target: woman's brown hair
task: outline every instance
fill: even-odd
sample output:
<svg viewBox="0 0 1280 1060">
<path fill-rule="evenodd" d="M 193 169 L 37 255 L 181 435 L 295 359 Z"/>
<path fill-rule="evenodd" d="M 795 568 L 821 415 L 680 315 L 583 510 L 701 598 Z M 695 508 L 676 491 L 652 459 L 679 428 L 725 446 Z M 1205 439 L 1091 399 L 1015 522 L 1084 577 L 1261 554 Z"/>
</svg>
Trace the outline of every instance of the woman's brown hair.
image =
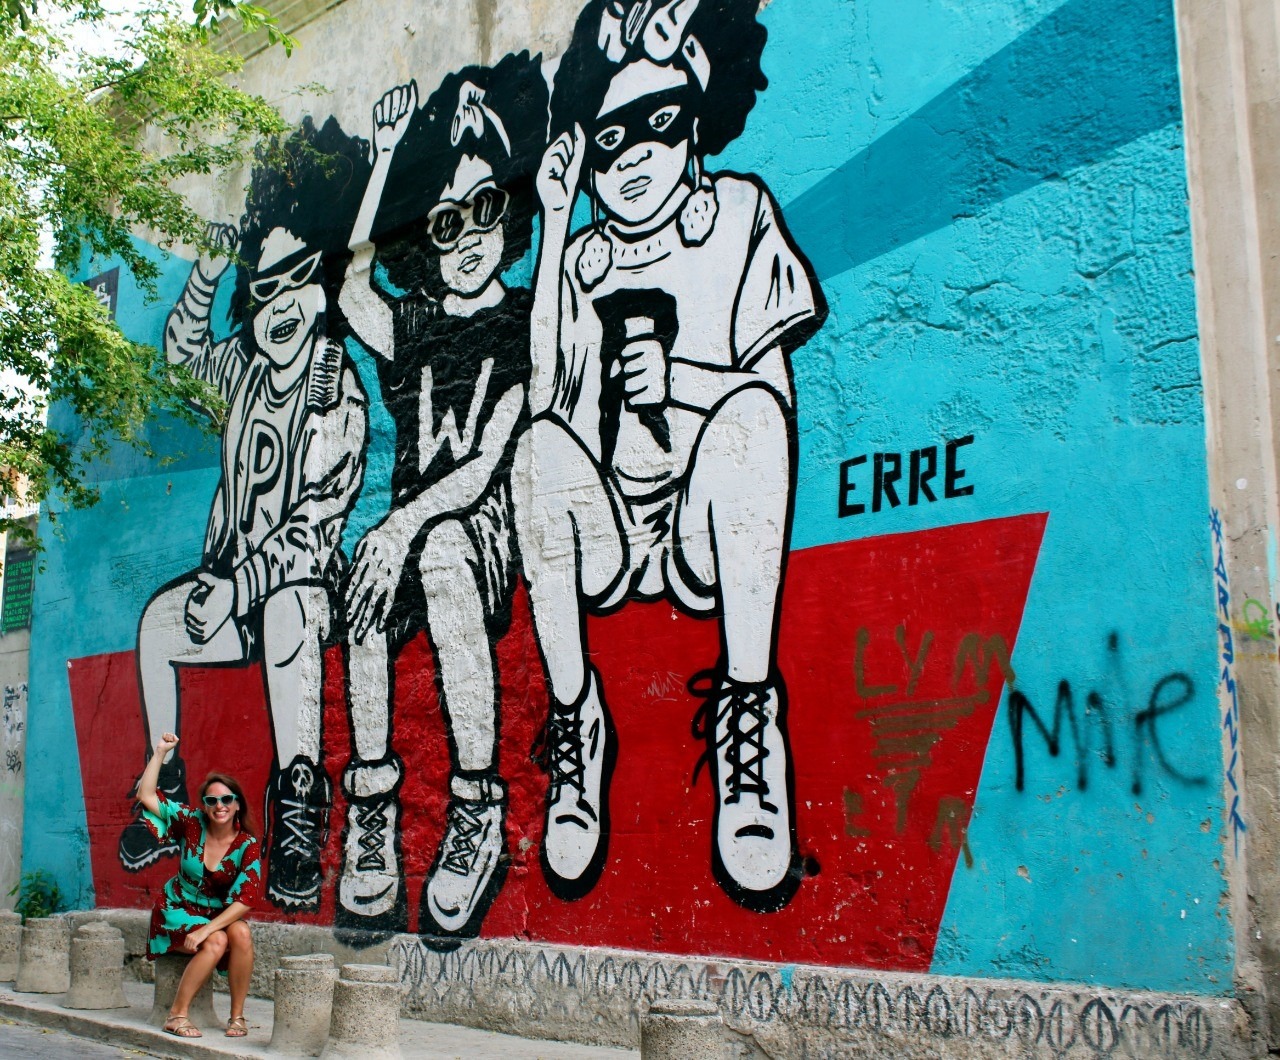
<svg viewBox="0 0 1280 1060">
<path fill-rule="evenodd" d="M 204 813 L 203 799 L 210 786 L 216 783 L 224 785 L 236 796 L 238 808 L 235 818 L 236 827 L 256 837 L 257 832 L 250 808 L 240 782 L 231 776 L 215 772 L 208 775 L 201 786 L 199 794 L 199 810 Z"/>
</svg>

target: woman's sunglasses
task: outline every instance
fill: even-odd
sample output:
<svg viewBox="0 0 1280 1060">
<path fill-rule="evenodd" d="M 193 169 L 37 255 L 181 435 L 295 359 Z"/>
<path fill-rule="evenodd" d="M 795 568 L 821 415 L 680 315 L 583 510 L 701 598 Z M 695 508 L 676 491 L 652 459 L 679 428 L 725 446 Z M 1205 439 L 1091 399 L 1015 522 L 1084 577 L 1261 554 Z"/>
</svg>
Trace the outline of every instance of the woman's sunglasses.
<svg viewBox="0 0 1280 1060">
<path fill-rule="evenodd" d="M 203 802 L 205 806 L 212 808 L 220 804 L 224 806 L 228 806 L 237 801 L 237 796 L 233 794 L 225 794 L 220 796 L 212 795 L 207 795 L 203 796 Z"/>
<path fill-rule="evenodd" d="M 505 214 L 510 198 L 507 192 L 497 187 L 486 187 L 476 192 L 472 198 L 464 202 L 441 201 L 427 213 L 428 232 L 433 244 L 441 251 L 447 252 L 455 247 L 464 233 L 468 231 L 488 231 L 495 227 Z"/>
</svg>

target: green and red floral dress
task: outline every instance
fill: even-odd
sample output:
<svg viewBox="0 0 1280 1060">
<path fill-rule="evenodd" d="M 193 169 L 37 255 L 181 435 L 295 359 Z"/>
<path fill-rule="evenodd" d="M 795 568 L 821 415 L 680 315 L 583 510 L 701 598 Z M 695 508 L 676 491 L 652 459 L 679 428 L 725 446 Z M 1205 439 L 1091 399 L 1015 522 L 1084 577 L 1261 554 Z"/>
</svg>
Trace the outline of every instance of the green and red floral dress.
<svg viewBox="0 0 1280 1060">
<path fill-rule="evenodd" d="M 209 870 L 204 866 L 205 831 L 203 815 L 199 811 L 158 794 L 158 813 L 143 812 L 143 819 L 160 842 L 172 837 L 179 845 L 179 871 L 164 887 L 152 914 L 147 957 L 153 959 L 171 951 L 180 951 L 187 934 L 209 923 L 235 901 L 251 907 L 261 901 L 262 876 L 259 839 L 244 831 L 238 832 L 217 867 Z"/>
</svg>

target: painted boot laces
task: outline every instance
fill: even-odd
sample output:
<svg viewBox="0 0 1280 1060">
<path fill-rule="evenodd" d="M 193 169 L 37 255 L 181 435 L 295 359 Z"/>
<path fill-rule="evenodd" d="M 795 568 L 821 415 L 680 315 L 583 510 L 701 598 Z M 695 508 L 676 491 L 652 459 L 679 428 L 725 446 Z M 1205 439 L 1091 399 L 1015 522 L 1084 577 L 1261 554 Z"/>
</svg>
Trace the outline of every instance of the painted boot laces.
<svg viewBox="0 0 1280 1060">
<path fill-rule="evenodd" d="M 785 693 L 780 680 L 752 683 L 734 681 L 722 671 L 705 671 L 694 676 L 689 685 L 690 692 L 704 700 L 693 721 L 693 736 L 706 744 L 693 773 L 695 783 L 704 765 L 709 768 L 716 791 L 712 869 L 724 890 L 738 903 L 758 911 L 772 911 L 787 903 L 798 885 L 797 858 L 795 854 L 793 798 L 789 782 L 789 756 L 784 724 Z"/>
<path fill-rule="evenodd" d="M 553 701 L 545 732 L 534 754 L 549 775 L 546 824 L 542 853 L 543 872 L 554 894 L 565 899 L 579 898 L 590 890 L 600 875 L 607 851 L 608 819 L 608 791 L 616 745 L 615 733 L 601 694 L 598 674 L 589 667 L 583 692 L 577 703 L 566 706 Z"/>
<path fill-rule="evenodd" d="M 454 775 L 450 782 L 451 797 L 446 816 L 446 830 L 423 893 L 420 930 L 424 936 L 435 935 L 442 939 L 468 937 L 478 933 L 479 925 L 501 886 L 507 863 L 505 825 L 507 799 L 505 784 L 495 776 Z"/>
</svg>

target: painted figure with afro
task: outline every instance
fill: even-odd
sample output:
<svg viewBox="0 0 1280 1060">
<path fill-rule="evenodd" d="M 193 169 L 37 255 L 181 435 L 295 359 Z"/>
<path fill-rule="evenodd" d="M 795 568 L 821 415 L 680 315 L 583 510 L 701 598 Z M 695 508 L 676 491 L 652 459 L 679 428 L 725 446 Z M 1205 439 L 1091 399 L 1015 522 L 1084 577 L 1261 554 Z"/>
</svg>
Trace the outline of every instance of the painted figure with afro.
<svg viewBox="0 0 1280 1060">
<path fill-rule="evenodd" d="M 216 387 L 228 406 L 221 445 L 221 477 L 212 503 L 201 566 L 159 589 L 146 606 L 139 625 L 137 656 L 148 744 L 164 731 L 180 732 L 179 667 L 261 663 L 276 747 L 268 795 L 268 895 L 276 905 L 295 911 L 316 911 L 321 887 L 320 854 L 326 837 L 332 789 L 321 765 L 322 651 L 334 625 L 334 604 L 347 570 L 339 539 L 362 483 L 367 429 L 367 400 L 351 361 L 329 326 L 346 253 L 345 238 L 367 167 L 364 145 L 344 135 L 332 119 L 318 132 L 308 120 L 270 160 L 257 165 L 240 231 L 226 225 L 210 225 L 210 236 L 227 254 L 198 259 L 164 329 L 166 357 Z M 244 267 L 237 269 L 231 318 L 243 325 L 228 338 L 215 339 L 210 318 L 217 286 L 238 244 Z M 121 835 L 120 858 L 133 871 L 173 851 L 136 820 Z M 188 802 L 183 761 L 173 751 L 161 768 L 160 789 L 178 803 Z"/>
<path fill-rule="evenodd" d="M 583 11 L 554 78 L 552 134 L 537 183 L 543 209 L 532 340 L 531 428 L 522 441 L 516 467 L 530 471 L 517 522 L 538 640 L 552 693 L 547 733 L 550 762 L 542 866 L 549 885 L 563 899 L 581 898 L 597 883 L 608 857 L 610 779 L 618 744 L 600 676 L 591 664 L 584 616 L 616 609 L 629 599 L 667 599 L 682 611 L 719 620 L 719 663 L 689 685 L 702 704 L 693 724 L 714 792 L 711 867 L 725 893 L 750 910 L 777 911 L 793 897 L 800 879 L 785 684 L 775 655 L 794 486 L 795 412 L 788 355 L 815 333 L 825 314 L 822 296 L 767 187 L 756 176 L 706 172 L 702 162 L 737 138 L 765 80 L 759 65 L 767 31 L 756 22 L 757 0 L 592 0 Z M 573 234 L 569 226 L 579 191 L 590 205 L 591 222 Z"/>
<path fill-rule="evenodd" d="M 406 915 L 400 856 L 402 763 L 390 746 L 396 657 L 407 642 L 424 630 L 434 656 L 437 688 L 450 744 L 451 770 L 444 832 L 420 897 L 419 932 L 429 944 L 448 949 L 476 934 L 505 877 L 507 789 L 497 770 L 499 690 L 495 645 L 508 626 L 517 570 L 510 477 L 515 440 L 527 425 L 530 292 L 503 284 L 502 274 L 531 244 L 533 176 L 546 143 L 547 90 L 537 61 L 527 54 L 506 57 L 493 68 L 471 67 L 448 77 L 419 109 L 416 83 L 387 91 L 373 110 L 374 167 L 350 242 L 354 254 L 340 301 L 357 337 L 374 354 L 384 404 L 395 421 L 396 441 L 390 510 L 355 549 L 346 602 L 350 633 L 349 698 L 355 754 L 342 780 L 349 802 L 336 919 L 339 930 L 404 931 Z"/>
</svg>

